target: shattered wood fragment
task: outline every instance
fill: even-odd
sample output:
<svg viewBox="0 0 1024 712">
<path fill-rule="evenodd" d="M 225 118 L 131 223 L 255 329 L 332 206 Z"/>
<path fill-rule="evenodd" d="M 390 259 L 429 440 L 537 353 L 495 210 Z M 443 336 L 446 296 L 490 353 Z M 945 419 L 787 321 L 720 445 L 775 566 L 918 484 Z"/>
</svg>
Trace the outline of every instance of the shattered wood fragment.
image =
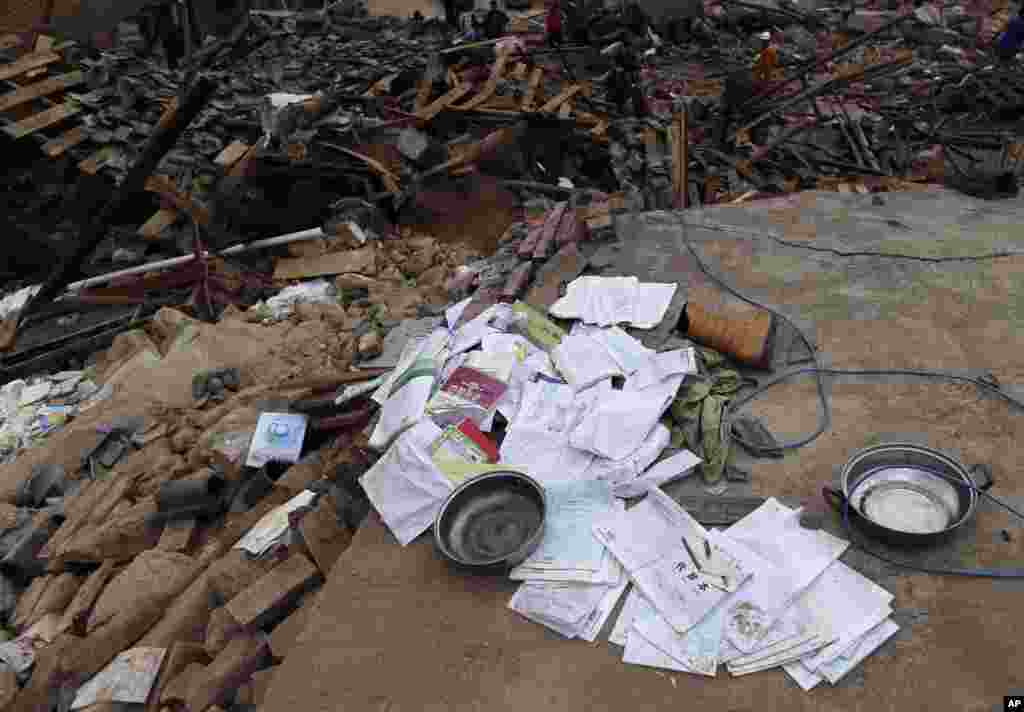
<svg viewBox="0 0 1024 712">
<path fill-rule="evenodd" d="M 0 81 L 11 79 L 27 72 L 33 69 L 51 64 L 60 60 L 60 55 L 50 52 L 41 52 L 27 55 L 12 63 L 0 65 Z"/>
<path fill-rule="evenodd" d="M 675 207 L 683 209 L 688 208 L 688 123 L 687 112 L 684 110 L 677 113 L 673 121 L 670 133 L 672 149 L 673 172 L 672 170 L 673 190 L 675 198 Z"/>
<path fill-rule="evenodd" d="M 70 149 L 86 140 L 88 137 L 83 127 L 79 126 L 65 132 L 59 137 L 52 139 L 43 144 L 42 150 L 46 156 L 52 159 L 58 157 Z"/>
<path fill-rule="evenodd" d="M 82 71 L 75 71 L 22 87 L 12 92 L 0 95 L 0 112 L 5 111 L 38 98 L 61 91 L 81 83 L 86 79 Z"/>
<path fill-rule="evenodd" d="M 169 202 L 177 209 L 187 213 L 201 225 L 206 226 L 210 221 L 209 209 L 197 201 L 188 193 L 179 190 L 175 181 L 167 175 L 153 175 L 146 179 L 145 186 L 146 191 L 156 193 Z"/>
<path fill-rule="evenodd" d="M 228 602 L 227 609 L 242 625 L 261 627 L 281 614 L 294 597 L 320 578 L 320 573 L 304 554 L 297 552 Z"/>
<path fill-rule="evenodd" d="M 543 77 L 543 69 L 540 67 L 535 67 L 530 76 L 528 83 L 527 90 L 522 100 L 521 109 L 527 112 L 532 112 L 536 105 L 536 98 L 539 86 Z"/>
<path fill-rule="evenodd" d="M 416 117 L 422 121 L 430 122 L 447 107 L 467 94 L 471 89 L 470 85 L 467 83 L 456 86 L 451 90 L 420 111 L 416 112 Z"/>
<path fill-rule="evenodd" d="M 3 127 L 4 132 L 14 139 L 19 139 L 40 130 L 56 124 L 79 113 L 81 109 L 73 108 L 68 105 L 61 104 L 41 112 L 21 121 Z"/>
<path fill-rule="evenodd" d="M 221 151 L 221 152 L 214 160 L 215 164 L 227 170 L 229 169 L 248 152 L 251 147 L 246 143 L 240 140 L 235 140 Z"/>
<path fill-rule="evenodd" d="M 545 103 L 538 111 L 540 113 L 554 113 L 560 106 L 580 92 L 584 92 L 585 95 L 589 94 L 589 85 L 586 83 L 575 83 L 564 89 L 557 95 Z"/>
<path fill-rule="evenodd" d="M 452 108 L 461 111 L 469 110 L 477 107 L 486 102 L 494 93 L 504 71 L 505 66 L 508 60 L 508 53 L 503 52 L 499 54 L 498 58 L 493 67 L 491 74 L 484 86 L 478 94 L 469 101 L 462 105 L 457 106 L 453 105 Z"/>
<path fill-rule="evenodd" d="M 370 157 L 347 148 L 337 147 L 343 153 L 363 162 L 378 174 L 381 178 L 386 188 L 389 192 L 396 193 L 400 191 L 398 179 L 388 168 L 378 161 Z"/>
<path fill-rule="evenodd" d="M 163 208 L 152 215 L 138 230 L 138 235 L 146 239 L 151 240 L 157 239 L 162 231 L 173 224 L 177 219 L 177 211 Z"/>
</svg>

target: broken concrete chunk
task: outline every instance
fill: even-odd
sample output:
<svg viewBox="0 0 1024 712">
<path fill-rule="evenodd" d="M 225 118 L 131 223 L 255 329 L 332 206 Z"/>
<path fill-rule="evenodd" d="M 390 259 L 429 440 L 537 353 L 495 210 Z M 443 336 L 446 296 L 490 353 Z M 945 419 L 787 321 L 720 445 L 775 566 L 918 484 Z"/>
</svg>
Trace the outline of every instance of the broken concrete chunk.
<svg viewBox="0 0 1024 712">
<path fill-rule="evenodd" d="M 152 549 L 137 555 L 130 565 L 110 582 L 97 601 L 87 625 L 87 630 L 91 632 L 117 616 L 123 610 L 137 607 L 151 601 L 165 600 L 170 590 L 172 596 L 186 588 L 196 575 L 196 565 L 193 558 L 177 553 Z"/>
<path fill-rule="evenodd" d="M 282 616 L 293 599 L 321 578 L 320 572 L 304 554 L 296 553 L 270 571 L 251 586 L 229 601 L 226 609 L 243 625 L 260 628 L 270 625 Z"/>
<path fill-rule="evenodd" d="M 261 634 L 237 636 L 228 645 L 214 660 L 211 664 L 198 673 L 191 682 L 189 694 L 186 699 L 186 704 L 190 710 L 205 710 L 212 705 L 229 703 L 235 690 L 256 671 L 265 665 L 269 651 L 266 635 Z"/>
<path fill-rule="evenodd" d="M 115 571 L 116 565 L 115 560 L 105 560 L 97 570 L 92 573 L 78 589 L 74 597 L 64 613 L 62 625 L 73 632 L 84 634 L 86 624 L 91 613 L 93 606 Z"/>
<path fill-rule="evenodd" d="M 150 701 L 154 704 L 161 701 L 163 691 L 169 683 L 190 665 L 195 664 L 202 666 L 208 665 L 211 660 L 201 645 L 181 642 L 175 643 L 169 647 L 165 656 L 163 665 L 150 696 Z"/>
<path fill-rule="evenodd" d="M 38 602 L 29 619 L 29 624 L 33 623 L 48 614 L 62 614 L 72 601 L 85 579 L 81 576 L 77 576 L 70 573 L 63 573 L 53 578 Z"/>
<path fill-rule="evenodd" d="M 208 655 L 215 657 L 227 646 L 230 640 L 243 632 L 244 628 L 231 614 L 224 606 L 216 608 L 212 613 L 207 628 L 204 647 Z"/>
<path fill-rule="evenodd" d="M 175 676 L 163 687 L 159 700 L 160 704 L 165 705 L 184 704 L 188 701 L 205 671 L 206 666 L 194 661 Z"/>
<path fill-rule="evenodd" d="M 299 524 L 299 530 L 305 543 L 322 574 L 326 577 L 340 555 L 347 549 L 351 542 L 352 535 L 338 520 L 333 499 L 329 496 L 322 496 L 316 508 L 304 516 Z"/>
</svg>

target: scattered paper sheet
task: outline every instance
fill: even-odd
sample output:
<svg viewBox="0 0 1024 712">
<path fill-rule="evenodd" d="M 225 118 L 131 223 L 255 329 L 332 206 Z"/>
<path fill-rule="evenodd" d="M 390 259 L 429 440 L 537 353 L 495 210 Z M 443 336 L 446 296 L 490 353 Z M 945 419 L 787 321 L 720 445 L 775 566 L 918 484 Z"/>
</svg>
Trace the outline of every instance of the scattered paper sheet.
<svg viewBox="0 0 1024 712">
<path fill-rule="evenodd" d="M 245 550 L 255 556 L 260 556 L 285 534 L 289 527 L 289 514 L 293 511 L 311 504 L 316 499 L 316 492 L 305 490 L 280 506 L 269 512 L 260 519 L 233 548 Z"/>
<path fill-rule="evenodd" d="M 587 337 L 601 344 L 623 372 L 627 376 L 646 366 L 648 362 L 655 352 L 642 344 L 619 327 L 604 328 L 586 324 L 577 321 L 572 328 L 570 335 L 578 335 Z"/>
<path fill-rule="evenodd" d="M 687 348 L 653 354 L 627 379 L 626 386 L 629 390 L 643 391 L 681 374 L 686 375 L 692 375 L 697 373 L 695 350 L 691 348 Z"/>
<path fill-rule="evenodd" d="M 543 537 L 537 549 L 519 566 L 510 572 L 510 578 L 532 578 L 529 574 L 537 570 L 574 570 L 597 571 L 601 566 L 605 550 L 604 546 L 591 535 L 588 525 L 592 520 L 609 517 L 616 505 L 609 483 L 595 480 L 546 485 L 547 509 Z"/>
<path fill-rule="evenodd" d="M 425 417 L 424 410 L 434 389 L 438 373 L 447 359 L 448 332 L 444 329 L 438 329 L 425 340 L 410 349 L 385 383 L 374 397 L 382 406 L 379 420 L 370 438 L 370 447 L 379 450 L 386 448 L 399 433 Z M 381 394 L 384 400 L 377 399 Z"/>
<path fill-rule="evenodd" d="M 552 350 L 552 359 L 556 367 L 568 384 L 578 391 L 586 389 L 600 381 L 616 376 L 624 375 L 616 362 L 601 344 L 586 336 L 578 335 L 568 335 Z"/>
<path fill-rule="evenodd" d="M 655 464 L 637 477 L 621 481 L 615 486 L 614 493 L 617 497 L 628 498 L 641 496 L 651 489 L 681 478 L 693 473 L 702 460 L 688 450 L 683 450 Z"/>
<path fill-rule="evenodd" d="M 492 326 L 492 321 L 509 312 L 509 307 L 505 305 L 491 305 L 475 318 L 464 324 L 455 332 L 451 347 L 451 354 L 456 355 L 469 350 L 480 344 L 484 336 L 503 333 L 502 329 L 497 329 Z"/>
<path fill-rule="evenodd" d="M 454 331 L 463 313 L 472 301 L 473 297 L 469 297 L 461 301 L 448 307 L 445 312 L 445 318 L 449 330 Z"/>
<path fill-rule="evenodd" d="M 875 651 L 890 638 L 898 632 L 899 626 L 889 618 L 865 633 L 856 645 L 852 646 L 849 653 L 840 656 L 821 667 L 819 671 L 831 684 L 835 685 L 849 672 Z"/>
<path fill-rule="evenodd" d="M 606 458 L 596 457 L 584 477 L 605 480 L 613 485 L 613 493 L 618 497 L 626 497 L 620 491 L 622 487 L 633 481 L 658 458 L 670 443 L 671 434 L 667 427 L 658 423 L 638 449 L 622 460 L 610 460 Z"/>
<path fill-rule="evenodd" d="M 767 561 L 771 568 L 757 570 L 753 580 L 732 604 L 726 623 L 726 634 L 730 642 L 745 653 L 752 653 L 786 608 L 845 551 L 849 543 L 821 531 L 803 529 L 799 524 L 799 511 L 785 507 L 770 497 L 762 506 L 726 530 L 725 537 L 740 545 L 740 552 L 745 551 Z"/>
<path fill-rule="evenodd" d="M 630 323 L 638 328 L 651 329 L 661 322 L 677 288 L 676 284 L 641 283 L 637 277 L 609 277 L 583 276 L 575 279 L 567 287 L 566 295 L 553 304 L 548 311 L 556 317 L 568 319 L 579 319 L 588 324 L 607 326 L 623 323 Z"/>
<path fill-rule="evenodd" d="M 447 496 L 454 488 L 451 482 L 434 464 L 431 453 L 431 446 L 443 432 L 439 427 L 429 420 L 423 420 L 399 436 L 372 468 L 359 480 L 372 504 L 403 547 L 409 543 L 431 526 Z"/>
<path fill-rule="evenodd" d="M 509 607 L 528 619 L 552 629 L 568 638 L 581 637 L 593 642 L 625 587 L 627 582 L 623 570 L 616 564 L 614 584 L 555 583 L 524 582 L 509 603 Z"/>
<path fill-rule="evenodd" d="M 164 648 L 138 647 L 120 653 L 101 671 L 84 684 L 78 691 L 71 706 L 74 711 L 100 702 L 110 702 L 130 704 L 145 704 L 158 674 L 166 651 Z"/>
<path fill-rule="evenodd" d="M 720 604 L 684 634 L 677 633 L 659 614 L 651 609 L 643 610 L 633 623 L 633 632 L 643 637 L 661 651 L 683 666 L 687 671 L 713 677 L 716 673 L 721 643 L 724 617 L 724 608 Z"/>
<path fill-rule="evenodd" d="M 710 539 L 707 532 L 687 513 L 660 490 L 652 490 L 644 500 L 629 510 L 607 521 L 593 525 L 595 536 L 605 544 L 626 570 L 633 582 L 666 621 L 679 633 L 684 633 L 699 622 L 730 593 L 736 590 L 750 575 L 739 562 Z"/>
<path fill-rule="evenodd" d="M 623 663 L 638 665 L 648 667 L 664 669 L 687 673 L 691 671 L 672 657 L 664 653 L 641 635 L 629 635 L 625 642 L 625 649 L 623 655 Z"/>
</svg>

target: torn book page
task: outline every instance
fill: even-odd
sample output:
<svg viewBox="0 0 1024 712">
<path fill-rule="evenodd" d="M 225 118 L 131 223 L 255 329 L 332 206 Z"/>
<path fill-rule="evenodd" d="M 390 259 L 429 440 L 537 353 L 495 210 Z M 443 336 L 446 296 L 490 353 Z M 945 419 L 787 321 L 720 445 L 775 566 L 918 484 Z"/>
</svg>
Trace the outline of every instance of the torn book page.
<svg viewBox="0 0 1024 712">
<path fill-rule="evenodd" d="M 494 334 L 503 333 L 502 329 L 495 328 L 492 324 L 494 320 L 510 310 L 508 305 L 491 305 L 475 318 L 464 324 L 455 332 L 452 338 L 451 354 L 456 355 L 469 350 L 480 344 L 484 336 Z"/>
<path fill-rule="evenodd" d="M 596 457 L 590 469 L 586 472 L 585 477 L 607 481 L 613 485 L 613 494 L 618 497 L 625 497 L 618 492 L 623 485 L 635 480 L 651 463 L 655 461 L 668 446 L 672 435 L 666 426 L 658 423 L 638 449 L 622 460 L 610 460 L 606 458 Z"/>
<path fill-rule="evenodd" d="M 305 490 L 283 504 L 264 515 L 238 542 L 233 548 L 242 549 L 255 556 L 260 556 L 265 552 L 289 530 L 289 514 L 298 509 L 309 505 L 316 499 L 316 492 Z"/>
<path fill-rule="evenodd" d="M 725 536 L 773 565 L 773 570 L 761 572 L 734 604 L 734 613 L 727 619 L 726 634 L 732 644 L 746 653 L 752 652 L 783 611 L 789 605 L 847 549 L 849 543 L 824 532 L 804 529 L 799 524 L 799 511 L 786 508 L 770 497 L 762 506 L 726 530 Z M 779 609 L 780 600 L 788 587 L 788 596 Z"/>
<path fill-rule="evenodd" d="M 634 621 L 632 633 L 641 636 L 664 653 L 683 665 L 689 672 L 714 677 L 717 670 L 724 618 L 724 607 L 718 605 L 685 633 L 677 633 L 656 611 L 648 609 Z"/>
<path fill-rule="evenodd" d="M 679 375 L 697 375 L 696 357 L 694 348 L 686 348 L 652 354 L 626 381 L 627 390 L 642 391 Z"/>
<path fill-rule="evenodd" d="M 566 295 L 553 304 L 548 311 L 558 318 L 579 319 L 588 324 L 606 326 L 627 323 L 642 329 L 651 329 L 659 324 L 667 311 L 678 284 L 642 283 L 635 277 L 609 277 L 583 276 L 575 279 L 567 286 Z"/>
<path fill-rule="evenodd" d="M 660 490 L 652 490 L 648 497 L 631 509 L 593 527 L 594 533 L 621 563 L 636 586 L 677 632 L 684 633 L 695 625 L 731 592 L 736 590 L 750 575 L 737 560 L 709 539 L 708 534 L 689 514 Z"/>
<path fill-rule="evenodd" d="M 434 390 L 440 368 L 446 359 L 447 332 L 443 329 L 436 331 L 421 343 L 410 358 L 405 358 L 392 373 L 392 377 L 382 387 L 386 392 L 380 413 L 380 417 L 370 439 L 369 446 L 378 451 L 387 448 L 397 435 L 425 417 L 425 408 Z"/>
<path fill-rule="evenodd" d="M 102 702 L 144 705 L 147 701 L 166 652 L 166 648 L 138 647 L 120 653 L 102 670 L 80 687 L 71 705 L 72 711 Z"/>
<path fill-rule="evenodd" d="M 547 506 L 543 535 L 538 547 L 521 565 L 510 572 L 510 578 L 516 578 L 525 569 L 564 569 L 597 571 L 601 566 L 605 548 L 589 531 L 589 522 L 608 517 L 616 506 L 609 483 L 594 480 L 551 484 L 545 487 Z"/>
<path fill-rule="evenodd" d="M 609 642 L 624 648 L 626 644 L 628 634 L 636 618 L 640 614 L 642 607 L 651 607 L 636 588 L 632 587 L 629 592 L 613 629 L 609 636 Z"/>
<path fill-rule="evenodd" d="M 403 547 L 430 527 L 449 493 L 454 489 L 453 483 L 434 465 L 431 452 L 432 444 L 442 435 L 442 430 L 429 419 L 421 421 L 400 435 L 371 469 L 359 479 L 370 501 Z"/>
<path fill-rule="evenodd" d="M 818 672 L 823 675 L 831 684 L 835 685 L 848 673 L 874 652 L 890 638 L 899 631 L 899 625 L 887 618 L 862 636 L 857 645 L 851 647 L 850 651 L 821 666 Z"/>
<path fill-rule="evenodd" d="M 811 610 L 820 611 L 836 634 L 836 642 L 803 662 L 809 670 L 815 670 L 837 658 L 858 639 L 890 615 L 893 595 L 842 562 L 838 561 L 827 568 L 801 597 L 803 604 Z"/>
<path fill-rule="evenodd" d="M 602 345 L 586 336 L 570 335 L 563 339 L 559 345 L 553 349 L 551 356 L 556 368 L 570 386 L 577 391 L 582 391 L 603 380 L 616 376 L 624 375 L 616 362 Z"/>
<path fill-rule="evenodd" d="M 417 358 L 430 357 L 443 364 L 447 359 L 446 350 L 450 336 L 446 330 L 438 329 L 427 336 L 412 338 L 404 347 L 397 366 L 391 372 L 386 375 L 384 382 L 373 395 L 372 399 L 380 405 L 384 404 L 390 396 L 395 381 L 410 368 Z"/>
<path fill-rule="evenodd" d="M 702 460 L 688 450 L 684 450 L 658 462 L 634 478 L 625 478 L 617 483 L 613 492 L 617 497 L 628 498 L 641 496 L 651 489 L 681 478 L 693 473 Z"/>
<path fill-rule="evenodd" d="M 655 427 L 671 403 L 685 376 L 678 375 L 643 391 L 611 390 L 595 401 L 593 407 L 587 410 L 582 419 L 570 434 L 570 443 L 575 447 L 611 460 L 622 460 L 637 450 Z"/>
<path fill-rule="evenodd" d="M 646 365 L 655 352 L 647 348 L 639 341 L 617 326 L 606 328 L 575 322 L 569 335 L 578 335 L 587 337 L 600 343 L 608 352 L 625 375 L 629 376 Z"/>
</svg>

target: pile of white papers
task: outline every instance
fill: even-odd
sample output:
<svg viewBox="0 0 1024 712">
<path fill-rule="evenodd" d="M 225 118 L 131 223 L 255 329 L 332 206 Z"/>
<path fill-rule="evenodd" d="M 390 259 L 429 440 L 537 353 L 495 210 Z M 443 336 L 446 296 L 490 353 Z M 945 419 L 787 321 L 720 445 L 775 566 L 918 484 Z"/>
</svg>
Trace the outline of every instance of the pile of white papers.
<svg viewBox="0 0 1024 712">
<path fill-rule="evenodd" d="M 575 279 L 568 285 L 566 295 L 553 304 L 549 310 L 552 315 L 566 319 L 579 319 L 586 323 L 604 326 L 626 323 L 642 329 L 652 329 L 661 322 L 670 304 L 678 285 L 674 283 L 642 283 L 635 277 L 609 277 L 583 276 Z"/>
</svg>

